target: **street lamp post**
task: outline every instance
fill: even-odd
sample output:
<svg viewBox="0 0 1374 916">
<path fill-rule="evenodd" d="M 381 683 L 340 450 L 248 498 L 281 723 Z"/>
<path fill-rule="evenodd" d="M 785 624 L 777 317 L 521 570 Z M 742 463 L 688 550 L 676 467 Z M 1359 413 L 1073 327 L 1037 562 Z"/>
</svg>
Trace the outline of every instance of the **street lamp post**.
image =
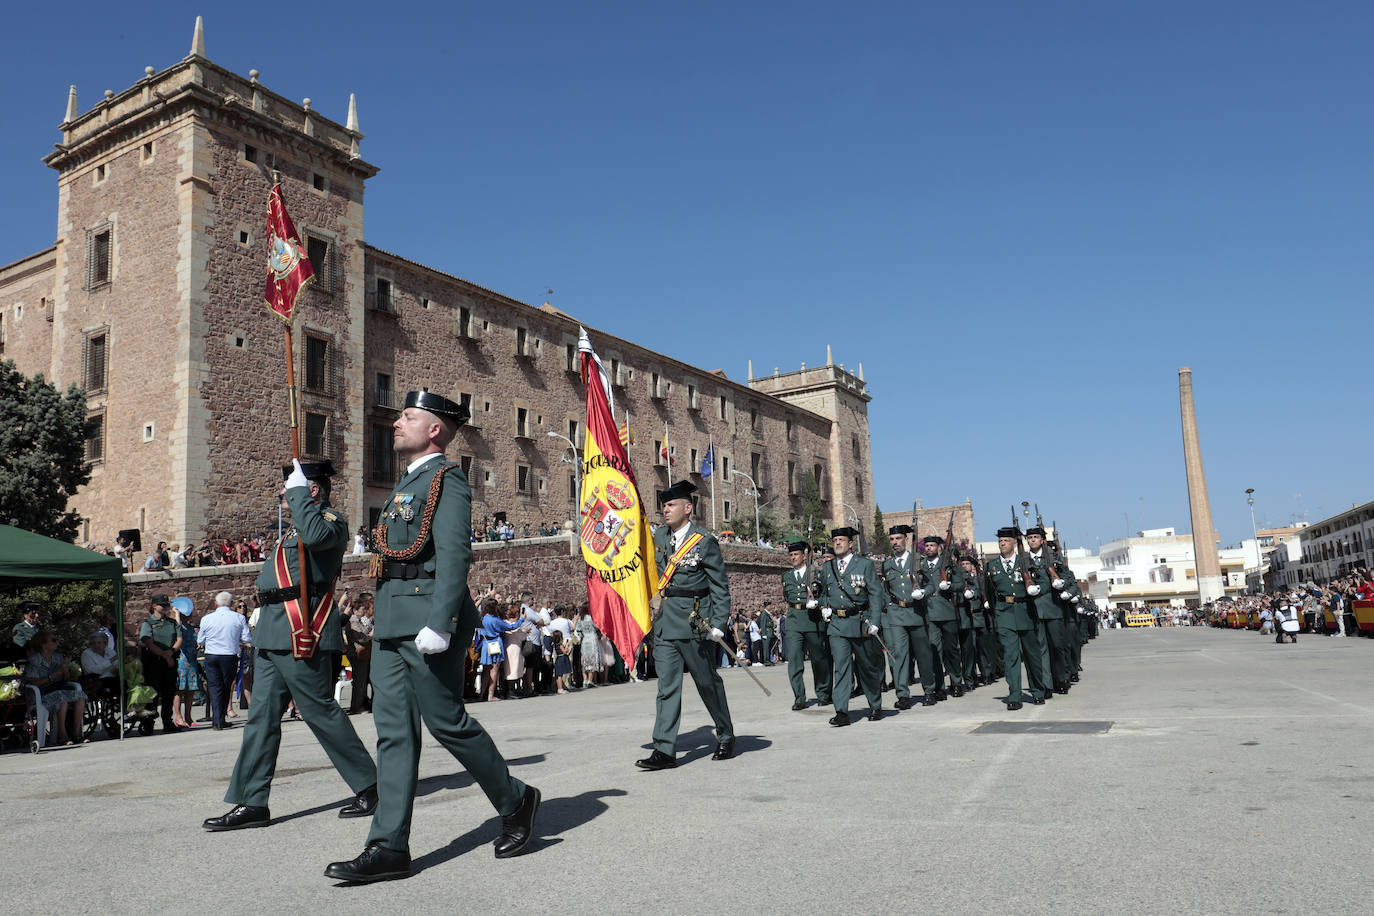
<svg viewBox="0 0 1374 916">
<path fill-rule="evenodd" d="M 860 523 L 858 513 L 850 506 L 842 501 L 840 505 L 850 513 L 849 520 L 853 522 L 853 526 L 859 534 L 858 543 L 858 553 L 863 554 L 863 529 Z"/>
<path fill-rule="evenodd" d="M 1245 491 L 1247 495 L 1247 500 L 1252 522 L 1252 533 L 1256 545 L 1257 557 L 1257 574 L 1259 581 L 1259 586 L 1258 591 L 1263 593 L 1263 559 L 1261 547 L 1258 540 L 1257 529 L 1254 512 L 1254 488 L 1247 488 Z"/>
<path fill-rule="evenodd" d="M 749 492 L 753 496 L 755 510 L 756 546 L 761 542 L 760 512 L 758 499 L 760 494 L 757 484 L 750 475 L 735 468 L 731 470 L 732 476 L 744 477 L 750 484 L 751 488 Z"/>
<path fill-rule="evenodd" d="M 576 444 L 569 438 L 555 431 L 548 431 L 547 436 L 559 439 L 567 444 L 567 449 L 560 459 L 562 463 L 573 465 L 575 477 L 575 487 L 577 494 L 574 500 L 576 516 L 576 524 L 579 531 L 581 526 L 582 505 L 581 494 L 582 489 L 581 478 L 581 464 L 578 458 L 578 450 Z"/>
</svg>

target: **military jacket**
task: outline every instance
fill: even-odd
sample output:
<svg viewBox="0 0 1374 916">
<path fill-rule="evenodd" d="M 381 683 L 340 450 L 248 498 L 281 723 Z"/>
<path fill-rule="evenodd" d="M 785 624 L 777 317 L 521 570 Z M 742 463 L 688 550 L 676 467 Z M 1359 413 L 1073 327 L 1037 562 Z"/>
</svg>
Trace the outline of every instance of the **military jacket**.
<svg viewBox="0 0 1374 916">
<path fill-rule="evenodd" d="M 832 634 L 848 637 L 867 636 L 866 624 L 882 626 L 886 593 L 873 562 L 867 557 L 851 555 L 844 572 L 840 574 L 838 560 L 829 560 L 820 566 L 818 580 L 821 594 L 819 600 L 822 605 L 832 608 L 835 612 L 829 620 L 829 629 Z M 842 609 L 847 616 L 839 616 Z"/>
<path fill-rule="evenodd" d="M 956 596 L 956 604 L 959 614 L 959 624 L 961 629 L 986 629 L 986 620 L 983 610 L 983 584 L 978 575 L 969 576 L 964 574 L 962 586 Z M 973 597 L 967 599 L 964 595 L 964 591 L 973 591 Z"/>
<path fill-rule="evenodd" d="M 940 580 L 938 555 L 934 560 L 921 556 L 920 561 L 925 572 L 925 596 L 921 601 L 925 608 L 927 620 L 933 622 L 955 621 L 957 617 L 954 599 L 963 588 L 963 572 L 952 560 L 949 578 L 950 589 L 942 591 L 939 587 Z"/>
<path fill-rule="evenodd" d="M 885 624 L 891 626 L 924 626 L 926 609 L 924 602 L 912 598 L 912 592 L 918 585 L 923 567 L 922 559 L 908 550 L 904 566 L 894 557 L 884 558 L 880 575 L 884 584 Z"/>
<path fill-rule="evenodd" d="M 298 541 L 305 543 L 309 570 L 308 598 L 312 606 L 318 606 L 318 601 L 339 574 L 345 549 L 350 542 L 348 524 L 342 515 L 325 501 L 314 503 L 308 487 L 293 487 L 285 491 L 293 526 L 263 562 L 256 584 L 260 592 L 285 587 L 276 580 L 275 551 L 284 551 L 292 583 L 300 584 Z M 253 635 L 253 645 L 259 649 L 288 650 L 292 648 L 291 628 L 282 602 L 274 602 L 262 606 Z M 344 649 L 338 610 L 331 610 L 318 635 L 317 650 L 341 653 Z"/>
<path fill-rule="evenodd" d="M 403 550 L 417 545 L 426 513 L 431 513 L 431 528 L 412 559 L 403 562 L 417 565 L 432 576 L 378 580 L 374 611 L 374 640 L 412 637 L 425 627 L 441 632 L 455 633 L 462 629 L 476 629 L 481 619 L 466 582 L 472 562 L 471 533 L 471 490 L 459 464 L 434 457 L 403 476 L 381 509 L 378 532 L 385 523 L 386 546 L 392 550 Z M 441 468 L 445 468 L 436 504 L 431 511 L 429 493 L 435 476 Z"/>
<path fill-rule="evenodd" d="M 766 610 L 759 614 L 758 622 L 760 633 L 763 639 L 768 639 L 772 637 L 774 633 L 774 622 L 772 614 Z"/>
<path fill-rule="evenodd" d="M 175 643 L 178 633 L 177 623 L 171 618 L 158 618 L 151 616 L 140 625 L 139 641 L 146 637 L 151 639 L 155 644 L 164 649 L 170 649 Z"/>
<path fill-rule="evenodd" d="M 802 582 L 797 580 L 797 570 L 789 569 L 782 574 L 781 578 L 784 600 L 787 606 L 786 617 L 788 629 L 798 633 L 824 632 L 825 624 L 820 611 L 820 603 L 814 608 L 808 610 L 805 605 L 808 598 L 806 580 L 810 571 L 808 567 L 802 567 Z"/>
<path fill-rule="evenodd" d="M 730 621 L 731 608 L 728 582 L 722 553 L 717 538 L 707 529 L 693 522 L 688 525 L 687 537 L 700 532 L 703 536 L 678 565 L 673 576 L 665 588 L 658 616 L 651 631 L 656 639 L 688 639 L 708 636 L 712 627 L 727 631 Z M 653 533 L 657 570 L 664 570 L 674 552 L 672 534 L 666 525 L 662 525 Z"/>
<path fill-rule="evenodd" d="M 1050 555 L 1048 549 L 1043 549 L 1039 557 L 1027 551 L 1029 565 L 1035 581 L 1040 587 L 1040 595 L 1029 598 L 1034 615 L 1041 620 L 1059 619 L 1064 616 L 1062 604 L 1057 597 L 1057 593 L 1051 586 L 1054 576 L 1050 569 L 1048 561 Z"/>
<path fill-rule="evenodd" d="M 1027 601 L 1026 587 L 1013 558 L 1012 569 L 1008 572 L 1000 556 L 987 561 L 984 578 L 984 596 L 992 607 L 996 628 L 1020 631 L 1027 631 L 1034 628 Z M 1014 598 L 1016 602 L 1007 602 L 1008 597 Z"/>
</svg>

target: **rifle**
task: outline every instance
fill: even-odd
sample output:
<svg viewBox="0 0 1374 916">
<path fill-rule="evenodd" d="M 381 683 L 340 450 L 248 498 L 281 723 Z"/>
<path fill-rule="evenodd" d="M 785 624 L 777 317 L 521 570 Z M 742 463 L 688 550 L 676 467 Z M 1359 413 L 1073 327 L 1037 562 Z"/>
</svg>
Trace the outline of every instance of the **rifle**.
<svg viewBox="0 0 1374 916">
<path fill-rule="evenodd" d="M 1058 544 L 1049 542 L 1047 537 L 1045 551 L 1045 559 L 1046 565 L 1055 580 L 1067 581 L 1062 573 L 1065 562 L 1063 556 L 1059 551 Z M 1035 505 L 1037 526 L 1044 528 L 1043 519 L 1037 503 Z M 1052 524 L 1056 531 L 1056 538 L 1058 538 L 1058 532 L 1057 525 Z"/>
<path fill-rule="evenodd" d="M 924 589 L 926 584 L 925 577 L 924 564 L 917 564 L 917 558 L 920 554 L 918 546 L 921 542 L 919 534 L 919 516 L 918 511 L 919 501 L 913 503 L 913 516 L 911 542 L 908 546 L 909 553 L 911 557 L 912 577 L 914 583 L 918 583 L 915 587 Z"/>
<path fill-rule="evenodd" d="M 1011 516 L 1017 539 L 1017 567 L 1022 576 L 1023 582 L 1027 589 L 1035 583 L 1032 575 L 1029 570 L 1029 561 L 1024 546 L 1023 534 L 1020 529 L 1014 504 L 1011 508 Z"/>
<path fill-rule="evenodd" d="M 945 538 L 938 559 L 940 577 L 942 582 L 949 581 L 951 571 L 953 550 L 952 539 L 954 512 L 951 512 L 949 519 Z"/>
<path fill-rule="evenodd" d="M 807 598 L 816 598 L 816 566 L 814 560 L 813 532 L 814 528 L 814 515 L 808 517 L 807 542 L 807 572 L 805 587 Z"/>
</svg>

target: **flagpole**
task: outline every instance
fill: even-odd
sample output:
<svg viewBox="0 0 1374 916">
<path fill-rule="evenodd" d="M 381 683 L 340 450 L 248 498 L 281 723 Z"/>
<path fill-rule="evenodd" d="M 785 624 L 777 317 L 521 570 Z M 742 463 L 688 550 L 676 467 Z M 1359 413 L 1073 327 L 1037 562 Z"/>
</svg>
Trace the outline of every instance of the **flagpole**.
<svg viewBox="0 0 1374 916">
<path fill-rule="evenodd" d="M 712 530 L 717 531 L 716 508 L 716 502 L 714 488 L 714 484 L 716 477 L 715 468 L 716 460 L 713 449 L 713 437 L 708 437 L 708 453 L 711 457 L 712 466 L 711 482 L 711 494 Z"/>
<path fill-rule="evenodd" d="M 671 460 L 671 452 L 669 442 L 669 430 L 667 422 L 665 420 L 665 429 L 663 447 L 663 455 L 667 471 L 667 477 L 669 486 L 671 487 L 673 480 Z"/>
</svg>

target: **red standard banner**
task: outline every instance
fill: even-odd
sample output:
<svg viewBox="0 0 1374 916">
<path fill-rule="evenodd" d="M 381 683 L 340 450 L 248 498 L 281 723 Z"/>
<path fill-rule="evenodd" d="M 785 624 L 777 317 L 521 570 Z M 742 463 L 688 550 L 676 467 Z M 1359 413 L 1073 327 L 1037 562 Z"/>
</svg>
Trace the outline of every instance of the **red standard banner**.
<svg viewBox="0 0 1374 916">
<path fill-rule="evenodd" d="M 279 184 L 274 184 L 269 199 L 267 231 L 268 235 L 267 276 L 265 299 L 267 307 L 289 326 L 292 322 L 300 294 L 314 279 L 314 270 L 284 204 Z"/>
</svg>

